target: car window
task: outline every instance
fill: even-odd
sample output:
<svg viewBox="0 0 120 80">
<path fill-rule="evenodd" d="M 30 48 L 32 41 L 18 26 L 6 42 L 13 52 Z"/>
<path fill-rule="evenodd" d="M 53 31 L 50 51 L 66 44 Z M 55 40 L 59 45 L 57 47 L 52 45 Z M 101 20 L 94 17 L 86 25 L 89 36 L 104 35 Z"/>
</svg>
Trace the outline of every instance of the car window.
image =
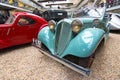
<svg viewBox="0 0 120 80">
<path fill-rule="evenodd" d="M 22 25 L 28 25 L 35 24 L 35 21 L 33 19 L 26 17 L 20 17 L 20 19 L 18 21 L 18 25 L 24 26 Z"/>
<path fill-rule="evenodd" d="M 15 18 L 15 16 L 14 15 L 10 15 L 10 16 L 5 23 L 6 24 L 10 24 L 14 22 Z"/>
</svg>

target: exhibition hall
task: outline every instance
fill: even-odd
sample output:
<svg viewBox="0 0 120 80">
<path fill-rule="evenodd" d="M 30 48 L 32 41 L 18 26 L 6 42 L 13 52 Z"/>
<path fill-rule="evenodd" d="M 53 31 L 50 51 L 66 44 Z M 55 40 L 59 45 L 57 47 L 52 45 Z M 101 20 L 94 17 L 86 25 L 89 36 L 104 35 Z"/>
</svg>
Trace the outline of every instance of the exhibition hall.
<svg viewBox="0 0 120 80">
<path fill-rule="evenodd" d="M 0 0 L 0 74 L 0 80 L 120 80 L 120 34 L 120 0 Z"/>
</svg>

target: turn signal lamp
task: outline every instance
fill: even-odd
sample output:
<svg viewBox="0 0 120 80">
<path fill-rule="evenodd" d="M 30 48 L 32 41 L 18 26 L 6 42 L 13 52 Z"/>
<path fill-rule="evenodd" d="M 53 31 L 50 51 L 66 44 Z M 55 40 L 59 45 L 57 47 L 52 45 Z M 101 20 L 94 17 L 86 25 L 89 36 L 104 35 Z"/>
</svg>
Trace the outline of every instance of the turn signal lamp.
<svg viewBox="0 0 120 80">
<path fill-rule="evenodd" d="M 54 20 L 50 20 L 48 23 L 49 28 L 52 30 L 56 29 L 55 28 L 56 22 Z"/>
</svg>

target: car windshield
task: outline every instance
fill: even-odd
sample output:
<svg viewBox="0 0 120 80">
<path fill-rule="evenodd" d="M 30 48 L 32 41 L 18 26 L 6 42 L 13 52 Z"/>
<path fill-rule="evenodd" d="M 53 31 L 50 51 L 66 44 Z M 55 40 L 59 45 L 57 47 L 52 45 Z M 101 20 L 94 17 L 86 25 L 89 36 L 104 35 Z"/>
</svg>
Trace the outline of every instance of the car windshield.
<svg viewBox="0 0 120 80">
<path fill-rule="evenodd" d="M 12 14 L 5 23 L 6 24 L 10 24 L 14 22 L 15 18 L 14 14 L 13 16 Z"/>
<path fill-rule="evenodd" d="M 83 8 L 78 11 L 74 11 L 73 13 L 73 16 L 71 16 L 75 18 L 76 17 L 97 17 L 97 18 L 102 16 L 104 10 L 103 9 L 103 8 L 90 9 L 86 8 Z"/>
</svg>

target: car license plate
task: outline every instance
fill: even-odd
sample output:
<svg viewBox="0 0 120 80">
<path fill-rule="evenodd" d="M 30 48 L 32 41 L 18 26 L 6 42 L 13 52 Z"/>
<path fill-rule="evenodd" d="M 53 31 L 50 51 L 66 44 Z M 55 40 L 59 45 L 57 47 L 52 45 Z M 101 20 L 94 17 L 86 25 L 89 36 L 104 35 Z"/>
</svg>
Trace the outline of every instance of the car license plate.
<svg viewBox="0 0 120 80">
<path fill-rule="evenodd" d="M 40 41 L 37 39 L 33 39 L 33 44 L 38 47 L 41 48 L 41 41 Z"/>
<path fill-rule="evenodd" d="M 60 16 L 64 14 L 62 13 L 58 13 L 59 16 L 60 14 Z"/>
</svg>

